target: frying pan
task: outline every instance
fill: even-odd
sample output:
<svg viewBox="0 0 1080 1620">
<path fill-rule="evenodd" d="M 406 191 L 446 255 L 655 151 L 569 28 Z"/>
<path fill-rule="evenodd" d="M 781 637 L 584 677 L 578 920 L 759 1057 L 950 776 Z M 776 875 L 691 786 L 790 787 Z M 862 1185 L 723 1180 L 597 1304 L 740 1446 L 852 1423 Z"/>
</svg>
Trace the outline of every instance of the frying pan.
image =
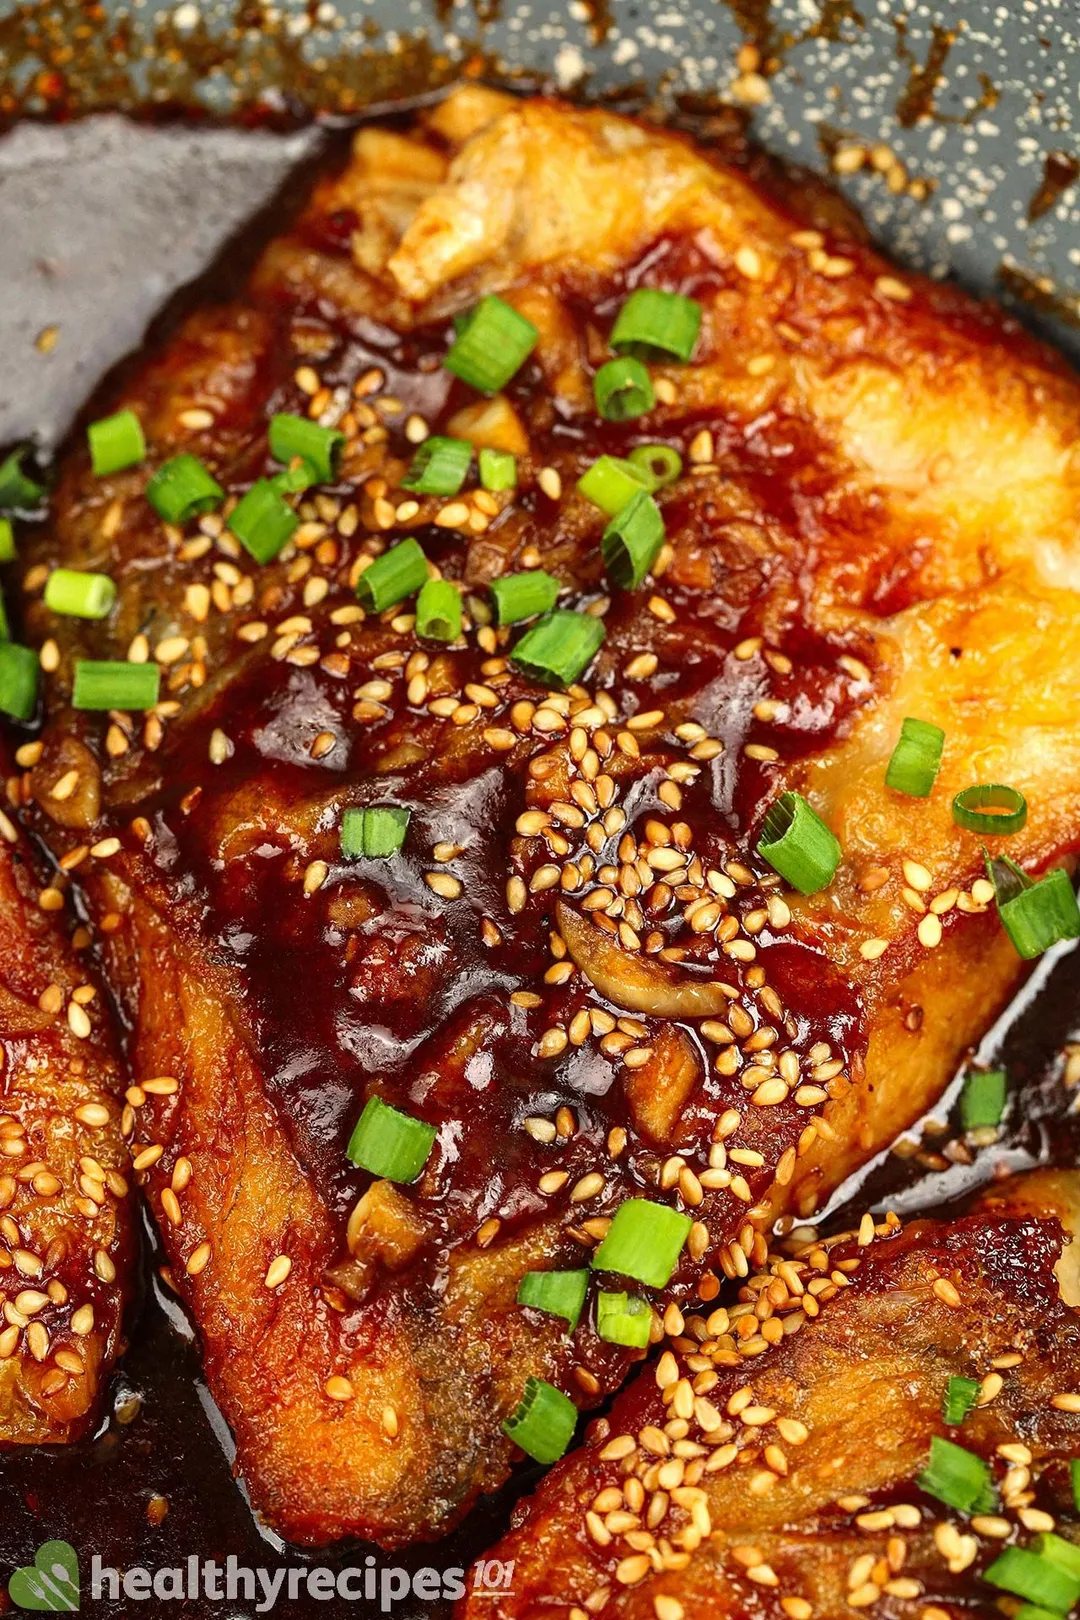
<svg viewBox="0 0 1080 1620">
<path fill-rule="evenodd" d="M 274 4 L 148 6 L 129 15 L 111 0 L 95 10 L 62 0 L 44 10 L 0 4 L 0 114 L 11 126 L 0 142 L 0 445 L 33 438 L 45 456 L 58 447 L 102 376 L 209 284 L 216 293 L 241 274 L 280 210 L 291 206 L 320 164 L 333 160 L 356 117 L 399 112 L 465 73 L 641 108 L 706 109 L 721 99 L 742 108 L 756 137 L 780 158 L 832 174 L 876 236 L 900 261 L 1011 303 L 1020 318 L 1080 362 L 1080 113 L 1080 36 L 1065 4 L 886 4 L 881 0 L 630 0 L 539 0 L 498 10 L 484 0 L 430 7 L 426 0 L 312 0 Z M 98 1434 L 78 1446 L 0 1459 L 0 1568 L 6 1575 L 48 1537 L 64 1537 L 79 1549 L 85 1592 L 95 1552 L 110 1567 L 185 1568 L 190 1555 L 273 1569 L 304 1564 L 462 1568 L 504 1530 L 514 1499 L 536 1479 L 528 1467 L 443 1542 L 391 1557 L 354 1544 L 310 1559 L 259 1526 L 230 1470 L 230 1436 L 203 1385 L 187 1319 L 156 1278 L 152 1235 L 146 1234 L 143 1291 Z M 981 1176 L 1046 1158 L 1076 1161 L 1080 1129 L 1062 1080 L 1062 1047 L 1080 1033 L 1080 961 L 1068 950 L 1045 957 L 1019 999 L 981 1045 L 979 1059 L 1008 1066 L 1017 1101 L 1001 1148 L 969 1167 L 940 1156 L 932 1119 L 915 1158 L 888 1157 L 864 1175 L 857 1199 L 909 1211 L 961 1197 Z M 159 1612 L 247 1620 L 256 1605 L 244 1598 L 162 1605 Z M 287 1617 L 380 1612 L 377 1602 L 321 1603 L 305 1599 L 276 1605 Z M 445 1605 L 396 1602 L 400 1620 L 444 1620 Z"/>
</svg>

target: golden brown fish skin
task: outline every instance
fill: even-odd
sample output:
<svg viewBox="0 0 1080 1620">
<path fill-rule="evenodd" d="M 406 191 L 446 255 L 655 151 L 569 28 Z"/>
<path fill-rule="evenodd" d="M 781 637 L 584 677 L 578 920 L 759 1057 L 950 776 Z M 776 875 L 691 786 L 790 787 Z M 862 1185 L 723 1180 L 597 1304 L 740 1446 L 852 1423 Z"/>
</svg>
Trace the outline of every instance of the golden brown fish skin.
<svg viewBox="0 0 1080 1620">
<path fill-rule="evenodd" d="M 1026 791 L 1032 813 L 1012 852 L 1034 870 L 1071 851 L 1080 819 L 1080 764 L 1071 676 L 1080 654 L 1076 601 L 1078 389 L 1057 359 L 952 292 L 897 275 L 852 229 L 796 215 L 792 198 L 645 124 L 472 90 L 447 102 L 415 137 L 365 129 L 349 164 L 265 253 L 240 301 L 196 313 L 126 386 L 157 463 L 182 450 L 203 456 L 231 494 L 265 472 L 268 414 L 346 409 L 342 487 L 308 503 L 297 549 L 259 570 L 214 522 L 170 531 L 145 504 L 146 467 L 99 481 L 78 452 L 63 467 L 51 525 L 29 562 L 108 569 L 120 591 L 108 621 L 57 621 L 30 592 L 31 630 L 60 646 L 43 755 L 24 785 L 54 853 L 112 834 L 121 848 L 78 869 L 130 1027 L 136 1076 L 176 1078 L 175 1094 L 146 1093 L 133 1134 L 176 1283 L 199 1321 L 209 1373 L 255 1502 L 282 1533 L 313 1544 L 356 1533 L 391 1544 L 438 1533 L 505 1476 L 513 1455 L 499 1428 L 529 1373 L 550 1377 L 587 1405 L 619 1384 L 629 1361 L 583 1325 L 572 1339 L 513 1300 L 529 1266 L 579 1264 L 622 1196 L 644 1190 L 687 1207 L 699 1223 L 669 1295 L 707 1298 L 764 1254 L 761 1230 L 785 1208 L 800 1214 L 929 1106 L 1023 971 L 991 912 L 970 894 L 981 870 L 976 840 L 952 826 L 950 796 L 986 769 Z M 357 567 L 386 541 L 414 531 L 470 591 L 539 559 L 585 606 L 603 591 L 599 512 L 573 491 L 601 436 L 613 451 L 646 435 L 678 444 L 688 472 L 661 496 L 670 542 L 654 587 L 614 595 L 597 664 L 571 733 L 550 703 L 536 724 L 514 722 L 538 688 L 490 662 L 506 642 L 471 634 L 466 650 L 420 649 L 407 616 L 354 622 Z M 700 894 L 721 920 L 676 936 L 701 977 L 734 983 L 753 1031 L 722 1047 L 701 1041 L 699 1018 L 594 1028 L 550 1058 L 538 1043 L 598 1000 L 551 940 L 555 894 L 582 908 L 602 862 L 627 868 L 613 831 L 601 854 L 578 838 L 576 793 L 602 777 L 603 808 L 627 815 L 638 862 L 654 849 L 645 822 L 686 823 L 704 868 L 749 861 L 754 883 Z M 693 366 L 654 368 L 663 399 L 625 432 L 596 423 L 591 388 L 611 310 L 641 261 L 701 296 L 704 334 Z M 447 317 L 494 287 L 537 323 L 536 367 L 486 405 L 440 370 Z M 846 861 L 826 894 L 776 904 L 751 853 L 763 807 L 785 786 L 804 789 L 841 835 Z M 414 418 L 519 454 L 519 493 L 450 519 L 446 501 L 402 491 Z M 439 1148 L 414 1189 L 373 1195 L 344 1159 L 348 1131 L 372 1089 L 443 1126 Z M 129 655 L 162 661 L 164 703 L 149 718 L 76 715 L 67 707 L 73 658 Z M 341 867 L 337 829 L 341 808 L 386 795 L 414 806 L 406 854 L 376 880 Z M 904 802 L 880 784 L 903 715 L 939 721 L 951 739 L 933 800 Z M 800 1075 L 779 1103 L 742 1081 L 784 1021 Z M 527 809 L 593 872 L 545 889 L 559 844 L 515 829 Z M 521 1124 L 559 1104 L 574 1126 L 545 1143 Z M 941 903 L 942 944 L 926 946 L 915 932 L 929 900 Z M 406 1073 L 371 1037 L 383 1027 L 409 1056 Z M 660 931 L 683 913 L 657 887 Z M 461 881 L 457 898 L 438 897 L 429 875 Z"/>
<path fill-rule="evenodd" d="M 84 1434 L 97 1412 L 111 1367 L 122 1349 L 122 1316 L 131 1294 L 135 1252 L 129 1158 L 121 1132 L 122 1070 L 118 1062 L 109 1008 L 93 974 L 70 947 L 61 918 L 39 901 L 46 887 L 30 846 L 8 814 L 0 812 L 0 1263 L 0 1447 L 69 1442 Z"/>
<path fill-rule="evenodd" d="M 992 1608 L 993 1592 L 979 1577 L 1001 1548 L 1000 1535 L 1056 1525 L 1067 1536 L 1075 1515 L 1067 1466 L 1075 1448 L 1076 1417 L 1053 1406 L 1054 1396 L 1074 1384 L 1080 1316 L 1060 1298 L 1054 1271 L 1063 1233 L 1034 1184 L 1025 1198 L 1022 1177 L 1016 1195 L 1026 1213 L 1010 1214 L 1010 1194 L 953 1223 L 918 1220 L 902 1231 L 883 1225 L 868 1247 L 843 1242 L 831 1249 L 818 1277 L 844 1281 L 819 1293 L 820 1314 L 755 1360 L 727 1356 L 702 1379 L 709 1356 L 688 1323 L 687 1349 L 670 1352 L 618 1399 L 609 1417 L 595 1421 L 585 1444 L 555 1467 L 517 1514 L 514 1530 L 486 1555 L 514 1571 L 494 1596 L 471 1574 L 459 1614 L 525 1620 L 569 1608 L 604 1614 L 636 1620 L 815 1615 L 827 1620 L 882 1602 L 897 1616 L 922 1614 L 929 1604 L 959 1614 L 975 1602 Z M 917 1487 L 934 1435 L 943 1435 L 989 1461 L 1003 1502 L 1000 1512 L 968 1522 Z M 944 1426 L 941 1403 L 950 1376 L 979 1380 L 984 1396 L 959 1429 Z M 790 1259 L 774 1271 L 770 1289 L 792 1271 Z M 1036 1505 L 1042 1519 L 1023 1520 Z"/>
</svg>

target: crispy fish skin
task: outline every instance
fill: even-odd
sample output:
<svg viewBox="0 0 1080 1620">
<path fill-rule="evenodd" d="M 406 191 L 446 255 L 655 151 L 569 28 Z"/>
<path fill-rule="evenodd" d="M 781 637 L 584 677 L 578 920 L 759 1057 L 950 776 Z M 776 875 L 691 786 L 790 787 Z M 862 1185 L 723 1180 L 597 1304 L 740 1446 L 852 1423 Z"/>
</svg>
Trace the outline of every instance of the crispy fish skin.
<svg viewBox="0 0 1080 1620">
<path fill-rule="evenodd" d="M 458 1613 L 517 1620 L 572 1608 L 618 1616 L 840 1616 L 883 1601 L 898 1615 L 921 1614 L 930 1606 L 958 1614 L 995 1597 L 980 1575 L 1001 1549 L 1001 1537 L 1076 1521 L 1067 1465 L 1075 1449 L 1076 1417 L 1054 1406 L 1054 1397 L 1074 1384 L 1080 1317 L 1061 1297 L 1054 1268 L 1062 1252 L 1061 1214 L 1076 1227 L 1078 1178 L 1065 1174 L 1067 1213 L 1038 1176 L 986 1199 L 980 1212 L 949 1222 L 918 1220 L 902 1230 L 885 1228 L 866 1248 L 847 1243 L 831 1249 L 818 1280 L 839 1275 L 845 1285 L 819 1293 L 820 1313 L 761 1357 L 709 1371 L 707 1394 L 695 1396 L 709 1352 L 670 1352 L 623 1394 L 580 1449 L 557 1465 L 521 1510 L 513 1531 L 486 1556 L 513 1570 L 503 1589 L 471 1574 Z M 999 1510 L 969 1519 L 948 1509 L 916 1484 L 936 1434 L 987 1460 L 1002 1496 Z M 979 1403 L 958 1428 L 943 1424 L 942 1399 L 950 1377 L 973 1378 L 982 1386 Z M 770 1286 L 795 1273 L 780 1261 Z"/>
<path fill-rule="evenodd" d="M 0 1303 L 0 1447 L 69 1442 L 84 1434 L 94 1417 L 112 1364 L 122 1350 L 122 1316 L 131 1291 L 135 1251 L 129 1157 L 121 1131 L 122 1070 L 117 1057 L 109 1012 L 94 980 L 69 946 L 56 916 L 38 902 L 43 887 L 28 843 L 7 813 L 0 812 Z"/>
<path fill-rule="evenodd" d="M 311 502 L 294 548 L 258 569 L 214 519 L 173 531 L 144 502 L 146 467 L 96 480 L 78 452 L 62 471 L 52 523 L 29 562 L 108 570 L 120 596 L 107 621 L 60 621 L 32 600 L 31 629 L 60 646 L 43 754 L 26 785 L 54 853 L 110 834 L 120 850 L 77 871 L 130 1029 L 137 1077 L 174 1077 L 175 1093 L 147 1093 L 134 1129 L 145 1185 L 254 1501 L 277 1530 L 313 1545 L 357 1533 L 391 1545 L 441 1532 L 506 1475 L 514 1455 L 500 1428 L 530 1373 L 551 1378 L 587 1405 L 619 1385 L 631 1357 L 514 1305 L 519 1276 L 533 1266 L 578 1264 L 621 1199 L 635 1191 L 679 1202 L 697 1221 L 671 1293 L 708 1298 L 765 1253 L 761 1230 L 785 1209 L 802 1214 L 929 1106 L 1023 971 L 975 884 L 982 871 L 976 841 L 951 823 L 951 793 L 986 775 L 1024 789 L 1032 812 L 1010 851 L 1033 871 L 1072 851 L 1080 815 L 1080 747 L 1073 718 L 1080 394 L 1057 359 L 954 292 L 897 275 L 852 232 L 795 214 L 789 201 L 683 138 L 609 115 L 467 91 L 450 99 L 415 137 L 364 129 L 349 163 L 263 256 L 239 301 L 198 311 L 125 385 L 157 463 L 181 451 L 203 456 L 232 495 L 269 470 L 265 426 L 272 411 L 345 412 L 347 437 L 339 495 Z M 505 639 L 421 650 L 408 616 L 356 619 L 358 567 L 386 542 L 418 529 L 444 572 L 473 590 L 539 560 L 585 605 L 601 594 L 600 515 L 573 487 L 597 449 L 591 373 L 606 352 L 595 331 L 641 267 L 693 289 L 705 313 L 695 362 L 654 368 L 662 397 L 645 423 L 603 440 L 617 452 L 644 436 L 678 442 L 687 475 L 660 496 L 670 540 L 655 587 L 615 596 L 586 695 L 550 698 L 534 725 L 539 688 L 499 665 Z M 722 1050 L 701 1036 L 701 1012 L 659 1017 L 618 1000 L 651 916 L 608 963 L 606 1002 L 592 992 L 595 951 L 551 956 L 556 895 L 604 941 L 586 905 L 608 867 L 643 887 L 653 821 L 686 825 L 701 862 L 684 888 L 717 916 L 676 936 L 687 965 L 662 964 L 666 989 L 684 973 L 734 985 L 746 1022 Z M 451 386 L 440 366 L 447 318 L 495 289 L 538 326 L 535 366 L 490 403 Z M 764 807 L 785 786 L 805 790 L 842 839 L 846 861 L 824 895 L 780 896 L 751 854 Z M 454 503 L 403 491 L 412 416 L 437 430 L 516 450 L 524 497 Z M 434 1158 L 413 1189 L 373 1191 L 344 1158 L 350 1127 L 371 1090 L 442 1126 Z M 161 661 L 163 702 L 149 717 L 96 717 L 68 708 L 74 659 L 129 655 Z M 340 810 L 387 797 L 414 810 L 405 856 L 374 876 L 341 867 Z M 934 799 L 906 802 L 881 784 L 904 715 L 938 721 L 950 739 Z M 522 1124 L 563 1105 L 575 1126 L 544 1142 Z M 586 837 L 612 811 L 637 844 L 634 863 L 619 856 L 620 830 Z M 771 1053 L 791 1047 L 779 1100 Z M 719 869 L 733 859 L 755 880 L 744 889 Z M 528 811 L 562 843 L 521 830 Z M 59 802 L 50 790 L 69 771 L 77 787 Z"/>
</svg>

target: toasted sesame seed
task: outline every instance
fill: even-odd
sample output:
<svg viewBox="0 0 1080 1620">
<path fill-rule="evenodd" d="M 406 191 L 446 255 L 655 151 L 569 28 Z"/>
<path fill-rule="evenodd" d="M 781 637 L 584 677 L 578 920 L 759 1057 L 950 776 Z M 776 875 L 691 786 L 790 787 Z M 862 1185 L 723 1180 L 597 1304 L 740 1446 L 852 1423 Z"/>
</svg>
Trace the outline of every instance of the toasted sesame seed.
<svg viewBox="0 0 1080 1620">
<path fill-rule="evenodd" d="M 287 1279 L 292 1269 L 292 1261 L 290 1257 L 284 1254 L 280 1254 L 271 1261 L 264 1279 L 264 1286 L 268 1289 L 273 1289 L 277 1287 Z"/>
</svg>

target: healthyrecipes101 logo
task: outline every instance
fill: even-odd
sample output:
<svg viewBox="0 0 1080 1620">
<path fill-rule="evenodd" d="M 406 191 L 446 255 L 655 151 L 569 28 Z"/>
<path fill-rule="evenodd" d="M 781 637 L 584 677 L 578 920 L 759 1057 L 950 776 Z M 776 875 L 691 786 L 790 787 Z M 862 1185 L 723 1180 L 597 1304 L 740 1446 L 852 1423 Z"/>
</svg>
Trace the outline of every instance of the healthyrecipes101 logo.
<svg viewBox="0 0 1080 1620">
<path fill-rule="evenodd" d="M 78 1611 L 80 1606 L 80 1585 L 78 1559 L 73 1547 L 64 1540 L 51 1540 L 44 1543 L 36 1552 L 33 1564 L 15 1570 L 8 1583 L 9 1596 L 19 1608 L 30 1611 L 60 1613 Z"/>
<path fill-rule="evenodd" d="M 350 1602 L 363 1602 L 389 1616 L 397 1604 L 408 1598 L 422 1602 L 460 1599 L 468 1590 L 466 1569 L 379 1567 L 373 1554 L 365 1557 L 362 1564 L 336 1570 L 323 1566 L 305 1565 L 273 1568 L 243 1566 L 232 1554 L 223 1563 L 190 1555 L 183 1564 L 151 1570 L 137 1565 L 122 1571 L 105 1564 L 96 1553 L 91 1560 L 88 1600 L 110 1604 L 127 1600 L 190 1601 L 201 1597 L 212 1602 L 251 1602 L 256 1614 L 267 1614 L 281 1600 L 289 1603 L 305 1596 L 326 1602 L 335 1597 Z M 14 1571 L 8 1583 L 9 1596 L 20 1609 L 37 1612 L 66 1613 L 80 1610 L 80 1576 L 77 1554 L 69 1542 L 51 1539 L 38 1548 L 33 1564 Z M 487 1560 L 473 1567 L 470 1582 L 473 1595 L 496 1598 L 512 1590 L 514 1561 Z"/>
</svg>

